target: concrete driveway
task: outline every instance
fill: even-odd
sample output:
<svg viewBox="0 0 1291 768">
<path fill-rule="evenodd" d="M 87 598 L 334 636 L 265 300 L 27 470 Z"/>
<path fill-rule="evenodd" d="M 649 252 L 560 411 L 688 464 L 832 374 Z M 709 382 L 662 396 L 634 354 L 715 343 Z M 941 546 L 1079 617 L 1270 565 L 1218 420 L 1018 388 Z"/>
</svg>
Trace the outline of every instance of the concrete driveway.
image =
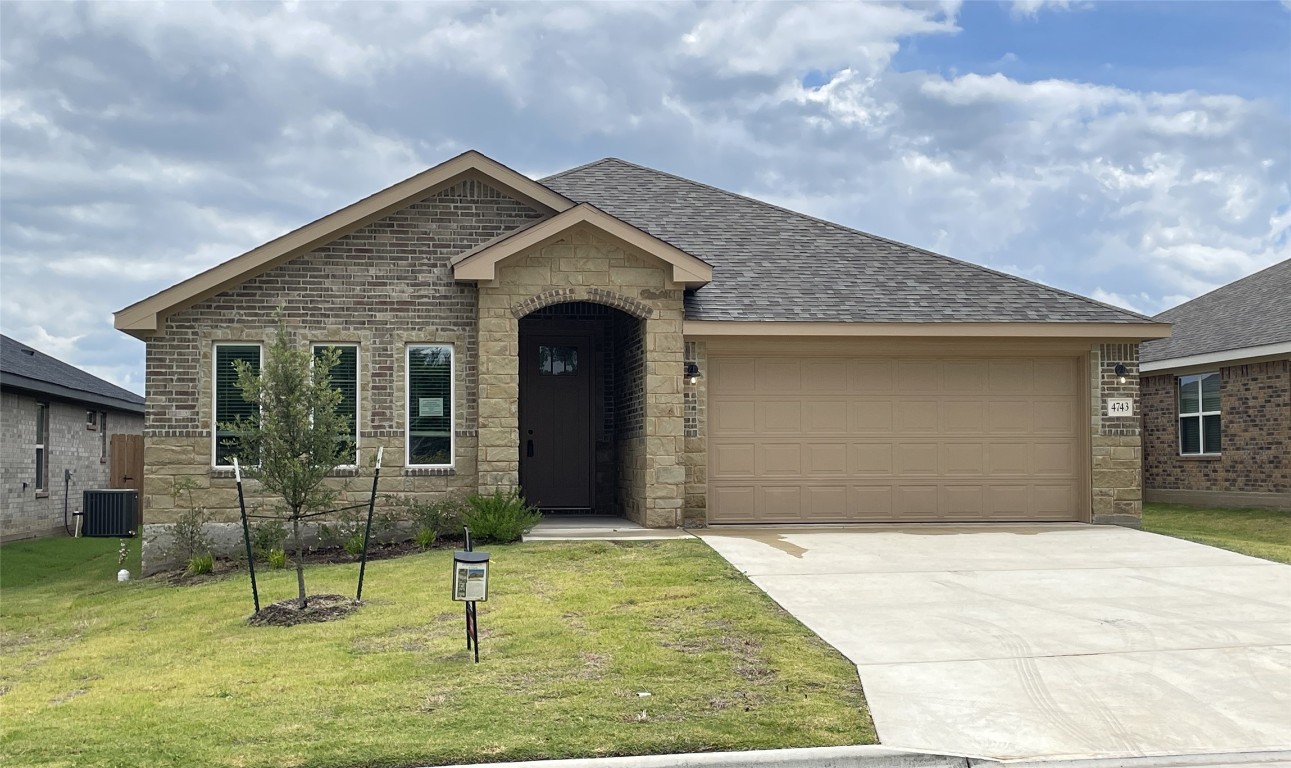
<svg viewBox="0 0 1291 768">
<path fill-rule="evenodd" d="M 855 529 L 713 528 L 700 537 L 812 630 L 856 663 L 882 745 L 994 759 L 1112 757 L 1291 748 L 1291 567 L 1167 537 L 1120 528 L 1059 524 L 1009 527 L 929 526 Z"/>
</svg>

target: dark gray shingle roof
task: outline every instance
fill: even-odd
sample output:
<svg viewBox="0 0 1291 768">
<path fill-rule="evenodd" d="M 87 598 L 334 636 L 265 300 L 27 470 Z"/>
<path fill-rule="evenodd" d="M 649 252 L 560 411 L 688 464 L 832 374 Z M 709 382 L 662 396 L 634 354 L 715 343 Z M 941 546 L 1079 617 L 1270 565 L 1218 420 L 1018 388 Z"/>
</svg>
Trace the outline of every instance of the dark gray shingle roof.
<svg viewBox="0 0 1291 768">
<path fill-rule="evenodd" d="M 545 185 L 576 201 L 589 203 L 713 265 L 713 282 L 687 297 L 686 318 L 694 320 L 890 322 L 1082 322 L 1147 323 L 1149 318 L 1080 296 L 780 208 L 776 206 L 613 158 L 608 158 L 543 179 Z"/>
<path fill-rule="evenodd" d="M 13 387 L 137 413 L 143 413 L 144 398 L 6 336 L 0 334 L 0 382 L 6 387 Z"/>
<path fill-rule="evenodd" d="M 1291 341 L 1291 258 L 1159 314 L 1153 319 L 1173 324 L 1172 337 L 1144 343 L 1141 347 L 1141 361 L 1151 362 Z"/>
</svg>

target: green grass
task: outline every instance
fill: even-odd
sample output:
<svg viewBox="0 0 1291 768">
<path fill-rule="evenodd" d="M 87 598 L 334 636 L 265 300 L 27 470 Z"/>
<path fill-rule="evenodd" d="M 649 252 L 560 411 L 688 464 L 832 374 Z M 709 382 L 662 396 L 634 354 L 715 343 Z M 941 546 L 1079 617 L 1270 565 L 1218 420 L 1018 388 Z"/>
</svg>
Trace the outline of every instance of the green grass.
<svg viewBox="0 0 1291 768">
<path fill-rule="evenodd" d="M 1143 509 L 1143 529 L 1278 562 L 1291 564 L 1291 512 L 1265 509 L 1204 508 L 1172 504 L 1146 503 Z"/>
<path fill-rule="evenodd" d="M 21 765 L 407 766 L 461 762 L 869 743 L 876 741 L 854 667 L 786 614 L 701 542 L 603 543 L 536 543 L 494 547 L 489 601 L 480 605 L 481 663 L 473 666 L 465 649 L 462 607 L 448 598 L 451 554 L 434 552 L 368 564 L 364 607 L 343 621 L 290 627 L 249 628 L 250 590 L 244 574 L 183 587 L 147 580 L 117 584 L 116 540 L 57 539 L 5 545 L 0 556 L 0 764 Z M 311 593 L 353 593 L 357 566 L 310 566 L 306 574 Z M 294 596 L 294 573 L 265 572 L 260 589 L 265 603 Z"/>
</svg>

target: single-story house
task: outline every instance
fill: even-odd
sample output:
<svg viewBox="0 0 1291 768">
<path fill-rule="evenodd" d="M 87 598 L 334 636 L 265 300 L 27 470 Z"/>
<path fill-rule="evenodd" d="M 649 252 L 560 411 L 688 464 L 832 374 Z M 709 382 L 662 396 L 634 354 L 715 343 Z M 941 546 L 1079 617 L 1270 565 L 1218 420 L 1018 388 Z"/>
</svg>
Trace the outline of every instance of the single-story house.
<svg viewBox="0 0 1291 768">
<path fill-rule="evenodd" d="M 1286 260 L 1157 315 L 1156 320 L 1173 325 L 1172 337 L 1144 343 L 1141 349 L 1141 394 L 1144 442 L 1145 496 L 1150 501 L 1217 506 L 1258 506 L 1291 509 L 1291 260 Z"/>
<path fill-rule="evenodd" d="M 1168 336 L 1168 325 L 1093 300 L 620 160 L 603 159 L 537 181 L 471 150 L 115 313 L 116 327 L 147 342 L 146 517 L 159 522 L 175 505 L 170 480 L 181 473 L 209 486 L 199 502 L 232 520 L 237 504 L 218 425 L 246 407 L 232 383 L 232 360 L 259 363 L 279 306 L 302 344 L 343 348 L 337 383 L 349 391 L 361 466 L 384 445 L 383 491 L 421 494 L 518 488 L 542 510 L 609 512 L 652 527 L 736 523 L 1077 521 L 1137 525 L 1141 500 L 1137 370 L 1140 341 Z"/>
<path fill-rule="evenodd" d="M 0 472 L 3 477 L 3 492 L 0 496 L 0 542 L 65 532 L 65 514 L 81 509 L 82 490 L 114 487 L 110 474 L 114 435 L 141 435 L 144 425 L 144 398 L 6 336 L 0 336 Z"/>
</svg>

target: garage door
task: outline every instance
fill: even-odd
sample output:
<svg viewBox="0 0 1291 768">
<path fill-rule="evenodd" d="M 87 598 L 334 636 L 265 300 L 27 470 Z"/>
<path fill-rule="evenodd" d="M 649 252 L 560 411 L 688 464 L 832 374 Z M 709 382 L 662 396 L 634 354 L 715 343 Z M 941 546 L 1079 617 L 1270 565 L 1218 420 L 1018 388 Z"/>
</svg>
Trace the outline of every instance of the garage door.
<svg viewBox="0 0 1291 768">
<path fill-rule="evenodd" d="M 709 520 L 714 523 L 969 521 L 1066 521 L 1083 519 L 1079 358 L 838 357 L 781 355 L 713 357 L 710 361 L 708 426 Z"/>
</svg>

